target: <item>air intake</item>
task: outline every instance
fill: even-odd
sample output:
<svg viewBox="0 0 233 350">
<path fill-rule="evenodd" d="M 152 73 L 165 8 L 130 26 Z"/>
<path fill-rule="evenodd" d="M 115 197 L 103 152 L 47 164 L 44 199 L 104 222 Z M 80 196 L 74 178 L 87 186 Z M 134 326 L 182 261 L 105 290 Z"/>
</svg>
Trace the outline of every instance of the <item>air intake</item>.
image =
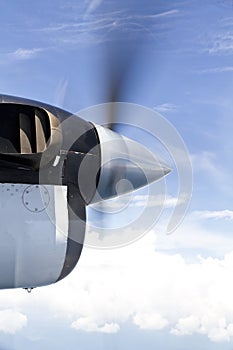
<svg viewBox="0 0 233 350">
<path fill-rule="evenodd" d="M 50 112 L 44 109 L 35 106 L 11 103 L 2 103 L 0 106 L 0 159 L 1 167 L 11 167 L 18 168 L 22 166 L 30 168 L 35 170 L 50 163 L 60 152 L 62 140 L 62 136 L 60 126 L 60 121 Z M 43 162 L 41 165 L 41 159 L 43 153 Z"/>
<path fill-rule="evenodd" d="M 1 123 L 0 134 L 0 154 L 30 154 L 44 152 L 47 146 L 46 145 L 51 135 L 50 120 L 49 115 L 43 110 L 35 107 L 15 104 L 0 104 L 0 119 Z"/>
</svg>

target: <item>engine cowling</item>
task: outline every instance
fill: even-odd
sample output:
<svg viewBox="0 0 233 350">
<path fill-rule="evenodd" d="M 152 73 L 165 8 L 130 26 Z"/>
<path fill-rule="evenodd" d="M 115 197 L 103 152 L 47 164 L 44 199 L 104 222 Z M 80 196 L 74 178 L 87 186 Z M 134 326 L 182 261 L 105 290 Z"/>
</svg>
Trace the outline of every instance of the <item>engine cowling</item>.
<svg viewBox="0 0 233 350">
<path fill-rule="evenodd" d="M 14 288 L 18 287 L 29 288 L 50 284 L 60 280 L 70 273 L 78 261 L 82 250 L 85 235 L 86 215 L 86 208 L 88 204 L 104 200 L 119 195 L 119 184 L 125 181 L 120 190 L 121 194 L 131 191 L 157 180 L 171 171 L 161 160 L 139 144 L 103 127 L 95 125 L 59 108 L 35 101 L 15 97 L 0 95 L 0 217 L 1 222 L 0 235 L 1 240 L 0 251 L 0 288 Z"/>
</svg>

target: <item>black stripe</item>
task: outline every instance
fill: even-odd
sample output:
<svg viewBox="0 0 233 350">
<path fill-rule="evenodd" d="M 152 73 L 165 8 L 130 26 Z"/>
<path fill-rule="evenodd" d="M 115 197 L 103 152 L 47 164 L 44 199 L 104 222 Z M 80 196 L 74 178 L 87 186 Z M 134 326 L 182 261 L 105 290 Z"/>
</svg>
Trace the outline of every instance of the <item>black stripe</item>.
<svg viewBox="0 0 233 350">
<path fill-rule="evenodd" d="M 57 280 L 58 281 L 62 279 L 68 275 L 72 271 L 76 265 L 80 257 L 82 250 L 85 235 L 86 219 L 86 214 L 85 205 L 82 199 L 76 186 L 71 183 L 68 187 L 67 197 L 68 205 L 68 217 L 69 221 L 68 230 L 68 236 L 66 254 L 64 264 L 61 272 Z"/>
</svg>

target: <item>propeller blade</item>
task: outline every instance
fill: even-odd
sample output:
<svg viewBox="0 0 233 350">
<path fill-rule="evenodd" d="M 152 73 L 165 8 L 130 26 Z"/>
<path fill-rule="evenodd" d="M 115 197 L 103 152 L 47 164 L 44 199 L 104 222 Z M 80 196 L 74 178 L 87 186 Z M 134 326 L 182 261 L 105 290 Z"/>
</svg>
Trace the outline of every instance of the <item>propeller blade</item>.
<svg viewBox="0 0 233 350">
<path fill-rule="evenodd" d="M 124 85 L 126 81 L 136 56 L 142 45 L 142 39 L 140 36 L 136 36 L 130 29 L 127 33 L 123 32 L 121 27 L 117 27 L 111 34 L 111 40 L 107 41 L 105 45 L 106 50 L 107 74 L 107 91 L 106 96 L 107 102 L 123 102 L 123 93 Z M 117 131 L 117 117 L 115 109 L 116 105 L 113 103 L 110 107 L 108 118 L 106 122 L 108 128 L 112 130 Z"/>
</svg>

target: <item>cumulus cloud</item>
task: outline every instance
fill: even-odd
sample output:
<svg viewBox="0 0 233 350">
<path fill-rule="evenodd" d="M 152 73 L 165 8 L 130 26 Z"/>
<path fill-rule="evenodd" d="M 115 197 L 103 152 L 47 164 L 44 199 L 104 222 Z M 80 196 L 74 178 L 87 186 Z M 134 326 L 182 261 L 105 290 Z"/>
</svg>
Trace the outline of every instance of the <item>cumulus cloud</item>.
<svg viewBox="0 0 233 350">
<path fill-rule="evenodd" d="M 54 312 L 62 318 L 66 314 L 73 319 L 71 327 L 79 331 L 112 333 L 118 331 L 124 322 L 131 322 L 143 330 L 157 330 L 166 329 L 173 334 L 178 336 L 196 334 L 205 334 L 213 341 L 228 341 L 232 338 L 233 310 L 232 294 L 233 290 L 232 276 L 233 270 L 233 253 L 226 254 L 223 259 L 205 258 L 200 258 L 194 263 L 187 263 L 180 254 L 169 255 L 155 252 L 151 243 L 152 236 L 146 239 L 146 250 L 144 244 L 143 251 L 138 243 L 136 247 L 127 247 L 119 251 L 110 252 L 96 251 L 86 251 L 79 267 L 79 273 L 74 273 L 73 278 L 68 278 L 63 284 L 57 285 L 56 294 L 60 295 L 55 301 L 48 298 L 47 302 L 50 306 L 50 312 Z M 61 295 L 66 295 L 66 298 L 61 298 Z"/>
<path fill-rule="evenodd" d="M 187 260 L 178 252 L 173 251 L 167 252 L 162 249 L 160 238 L 163 232 L 152 231 L 136 243 L 120 249 L 104 251 L 84 248 L 82 256 L 78 265 L 72 274 L 57 284 L 44 288 L 33 290 L 29 297 L 24 291 L 2 291 L 0 297 L 0 320 L 0 330 L 5 331 L 11 327 L 15 331 L 26 324 L 26 317 L 22 314 L 8 310 L 6 315 L 3 308 L 13 309 L 17 307 L 30 318 L 36 304 L 41 313 L 40 317 L 41 323 L 45 317 L 59 318 L 75 330 L 84 332 L 117 333 L 126 323 L 130 322 L 140 329 L 155 331 L 164 330 L 176 336 L 199 334 L 206 335 L 211 341 L 216 342 L 228 341 L 233 339 L 233 283 L 232 279 L 233 269 L 233 252 L 228 251 L 232 243 L 229 237 L 213 234 L 207 229 L 202 228 L 201 223 L 205 218 L 195 224 L 191 222 L 198 219 L 191 217 L 188 223 L 183 225 L 173 236 L 163 236 L 163 246 L 168 248 L 171 241 L 177 236 L 175 248 L 186 249 L 194 248 L 195 240 L 204 239 L 196 247 L 218 246 L 222 244 L 225 248 L 225 254 L 218 258 L 197 256 L 192 262 Z M 13 314 L 15 321 L 6 323 L 5 319 L 12 319 Z"/>
<path fill-rule="evenodd" d="M 164 318 L 159 314 L 157 313 L 144 313 L 146 314 L 140 313 L 142 314 L 136 314 L 133 319 L 133 323 L 139 327 L 140 329 L 149 330 L 160 330 L 167 326 L 168 324 L 168 320 Z"/>
<path fill-rule="evenodd" d="M 116 333 L 118 332 L 120 328 L 118 324 L 114 323 L 106 323 L 100 327 L 97 323 L 90 319 L 88 318 L 82 317 L 72 323 L 71 326 L 73 328 L 77 330 L 80 330 L 88 332 L 97 332 L 109 334 L 112 333 Z"/>
<path fill-rule="evenodd" d="M 175 327 L 171 331 L 172 334 L 179 335 L 189 335 L 196 331 L 196 330 L 200 328 L 200 322 L 198 318 L 196 316 L 192 315 L 191 316 L 180 318 Z"/>
<path fill-rule="evenodd" d="M 1 310 L 0 313 L 0 332 L 11 334 L 14 334 L 21 329 L 26 326 L 27 322 L 27 317 L 23 314 L 17 311 L 11 310 L 12 309 L 8 309 L 4 310 Z"/>
</svg>

